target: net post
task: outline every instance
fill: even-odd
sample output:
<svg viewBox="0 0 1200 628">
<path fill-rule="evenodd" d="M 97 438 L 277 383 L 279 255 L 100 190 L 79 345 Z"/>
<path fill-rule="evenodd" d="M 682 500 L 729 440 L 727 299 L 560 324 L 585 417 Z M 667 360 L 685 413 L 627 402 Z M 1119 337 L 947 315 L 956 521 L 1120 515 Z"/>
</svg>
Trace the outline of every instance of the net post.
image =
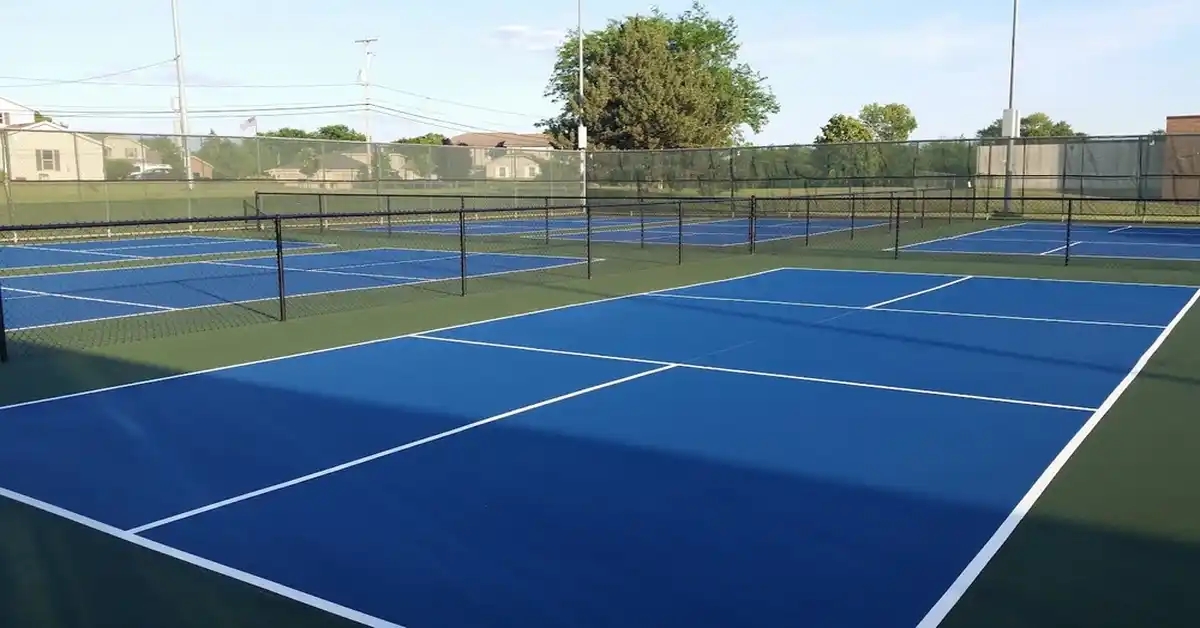
<svg viewBox="0 0 1200 628">
<path fill-rule="evenodd" d="M 393 219 L 392 196 L 389 195 L 385 197 L 386 235 L 391 236 L 393 232 Z"/>
<path fill-rule="evenodd" d="M 677 201 L 677 265 L 681 265 L 683 260 L 683 228 L 684 222 L 683 201 Z"/>
<path fill-rule="evenodd" d="M 805 195 L 805 219 L 804 242 L 806 248 L 809 244 L 811 223 L 811 196 Z"/>
<path fill-rule="evenodd" d="M 550 212 L 551 200 L 549 196 L 543 197 L 544 212 L 544 243 L 549 245 L 550 241 Z"/>
<path fill-rule="evenodd" d="M 645 206 L 640 197 L 637 204 L 639 217 L 639 238 L 640 248 L 645 249 Z"/>
<path fill-rule="evenodd" d="M 748 247 L 751 254 L 755 253 L 756 239 L 757 202 L 757 195 L 751 195 L 750 199 L 750 203 L 748 227 Z"/>
<path fill-rule="evenodd" d="M 856 211 L 856 196 L 852 195 L 851 197 L 850 212 L 850 220 L 849 239 L 854 240 Z"/>
<path fill-rule="evenodd" d="M 1065 233 L 1066 240 L 1064 250 L 1064 266 L 1069 265 L 1070 261 L 1071 237 L 1074 209 L 1074 204 L 1073 199 L 1067 199 L 1067 217 Z"/>
<path fill-rule="evenodd" d="M 459 222 L 460 270 L 460 296 L 465 296 L 467 288 L 466 284 L 467 278 L 467 253 L 466 232 L 465 209 L 465 199 L 460 198 L 460 210 L 458 213 Z"/>
<path fill-rule="evenodd" d="M 898 259 L 900 247 L 900 227 L 901 223 L 900 216 L 900 204 L 898 200 L 893 197 L 889 201 L 889 215 L 892 215 L 892 207 L 895 206 L 894 217 L 895 222 L 893 230 L 893 260 Z"/>
<path fill-rule="evenodd" d="M 284 252 L 282 230 L 282 217 L 277 215 L 273 219 L 274 225 L 276 252 L 278 301 L 279 303 L 279 320 L 282 322 L 287 320 L 285 277 Z"/>
<path fill-rule="evenodd" d="M 258 231 L 264 231 L 264 226 L 262 222 L 263 206 L 262 193 L 256 189 L 254 202 L 255 210 L 256 223 Z M 106 196 L 107 194 L 107 183 L 106 185 Z M 106 200 L 106 206 L 107 204 L 107 198 Z"/>
<path fill-rule="evenodd" d="M 593 274 L 592 261 L 592 215 L 590 202 L 586 199 L 583 202 L 585 214 L 586 235 L 585 236 L 586 260 L 587 278 L 591 279 Z"/>
</svg>

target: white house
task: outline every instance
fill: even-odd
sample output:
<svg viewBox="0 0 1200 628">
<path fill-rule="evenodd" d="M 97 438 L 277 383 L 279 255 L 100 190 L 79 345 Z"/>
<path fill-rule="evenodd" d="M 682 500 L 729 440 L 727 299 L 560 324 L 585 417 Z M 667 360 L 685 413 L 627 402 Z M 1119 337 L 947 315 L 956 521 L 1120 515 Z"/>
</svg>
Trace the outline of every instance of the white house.
<svg viewBox="0 0 1200 628">
<path fill-rule="evenodd" d="M 0 130 L 5 135 L 3 149 L 5 155 L 1 167 L 13 181 L 55 181 L 104 180 L 104 147 L 102 143 L 83 134 L 69 131 L 65 128 L 52 122 L 44 121 L 18 125 L 10 125 Z"/>
</svg>

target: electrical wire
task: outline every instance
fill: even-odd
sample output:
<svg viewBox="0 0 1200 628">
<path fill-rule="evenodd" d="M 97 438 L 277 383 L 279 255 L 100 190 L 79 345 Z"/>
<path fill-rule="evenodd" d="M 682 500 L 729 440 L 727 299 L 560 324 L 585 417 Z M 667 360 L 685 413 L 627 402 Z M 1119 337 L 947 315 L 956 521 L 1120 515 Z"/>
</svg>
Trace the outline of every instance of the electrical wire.
<svg viewBox="0 0 1200 628">
<path fill-rule="evenodd" d="M 41 79 L 5 76 L 0 76 L 0 79 L 34 81 L 30 83 L 11 85 L 0 85 L 0 88 L 35 87 L 87 83 L 94 83 L 102 79 L 134 73 L 174 62 L 172 58 L 133 68 L 76 79 L 59 80 L 55 79 Z"/>
</svg>

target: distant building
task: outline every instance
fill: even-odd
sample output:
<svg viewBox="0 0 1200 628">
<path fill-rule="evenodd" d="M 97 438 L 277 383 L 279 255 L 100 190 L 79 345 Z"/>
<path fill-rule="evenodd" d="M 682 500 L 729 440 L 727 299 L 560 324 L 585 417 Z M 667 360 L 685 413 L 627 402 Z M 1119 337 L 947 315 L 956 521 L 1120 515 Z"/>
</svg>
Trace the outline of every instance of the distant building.
<svg viewBox="0 0 1200 628">
<path fill-rule="evenodd" d="M 1187 200 L 1200 199 L 1200 114 L 1167 116 L 1165 130 L 1167 134 L 1164 152 L 1165 168 L 1167 175 L 1163 185 L 1163 198 Z"/>
</svg>

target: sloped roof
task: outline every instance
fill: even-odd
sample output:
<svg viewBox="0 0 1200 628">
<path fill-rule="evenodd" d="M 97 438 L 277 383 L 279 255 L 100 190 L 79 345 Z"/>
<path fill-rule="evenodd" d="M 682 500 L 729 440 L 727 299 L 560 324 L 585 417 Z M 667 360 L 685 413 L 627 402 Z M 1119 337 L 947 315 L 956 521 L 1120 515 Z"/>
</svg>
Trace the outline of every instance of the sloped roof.
<svg viewBox="0 0 1200 628">
<path fill-rule="evenodd" d="M 454 145 L 463 144 L 472 147 L 494 147 L 501 142 L 505 143 L 506 147 L 519 148 L 552 148 L 549 137 L 542 133 L 517 133 L 498 132 L 494 133 L 465 133 L 449 139 Z"/>
</svg>

